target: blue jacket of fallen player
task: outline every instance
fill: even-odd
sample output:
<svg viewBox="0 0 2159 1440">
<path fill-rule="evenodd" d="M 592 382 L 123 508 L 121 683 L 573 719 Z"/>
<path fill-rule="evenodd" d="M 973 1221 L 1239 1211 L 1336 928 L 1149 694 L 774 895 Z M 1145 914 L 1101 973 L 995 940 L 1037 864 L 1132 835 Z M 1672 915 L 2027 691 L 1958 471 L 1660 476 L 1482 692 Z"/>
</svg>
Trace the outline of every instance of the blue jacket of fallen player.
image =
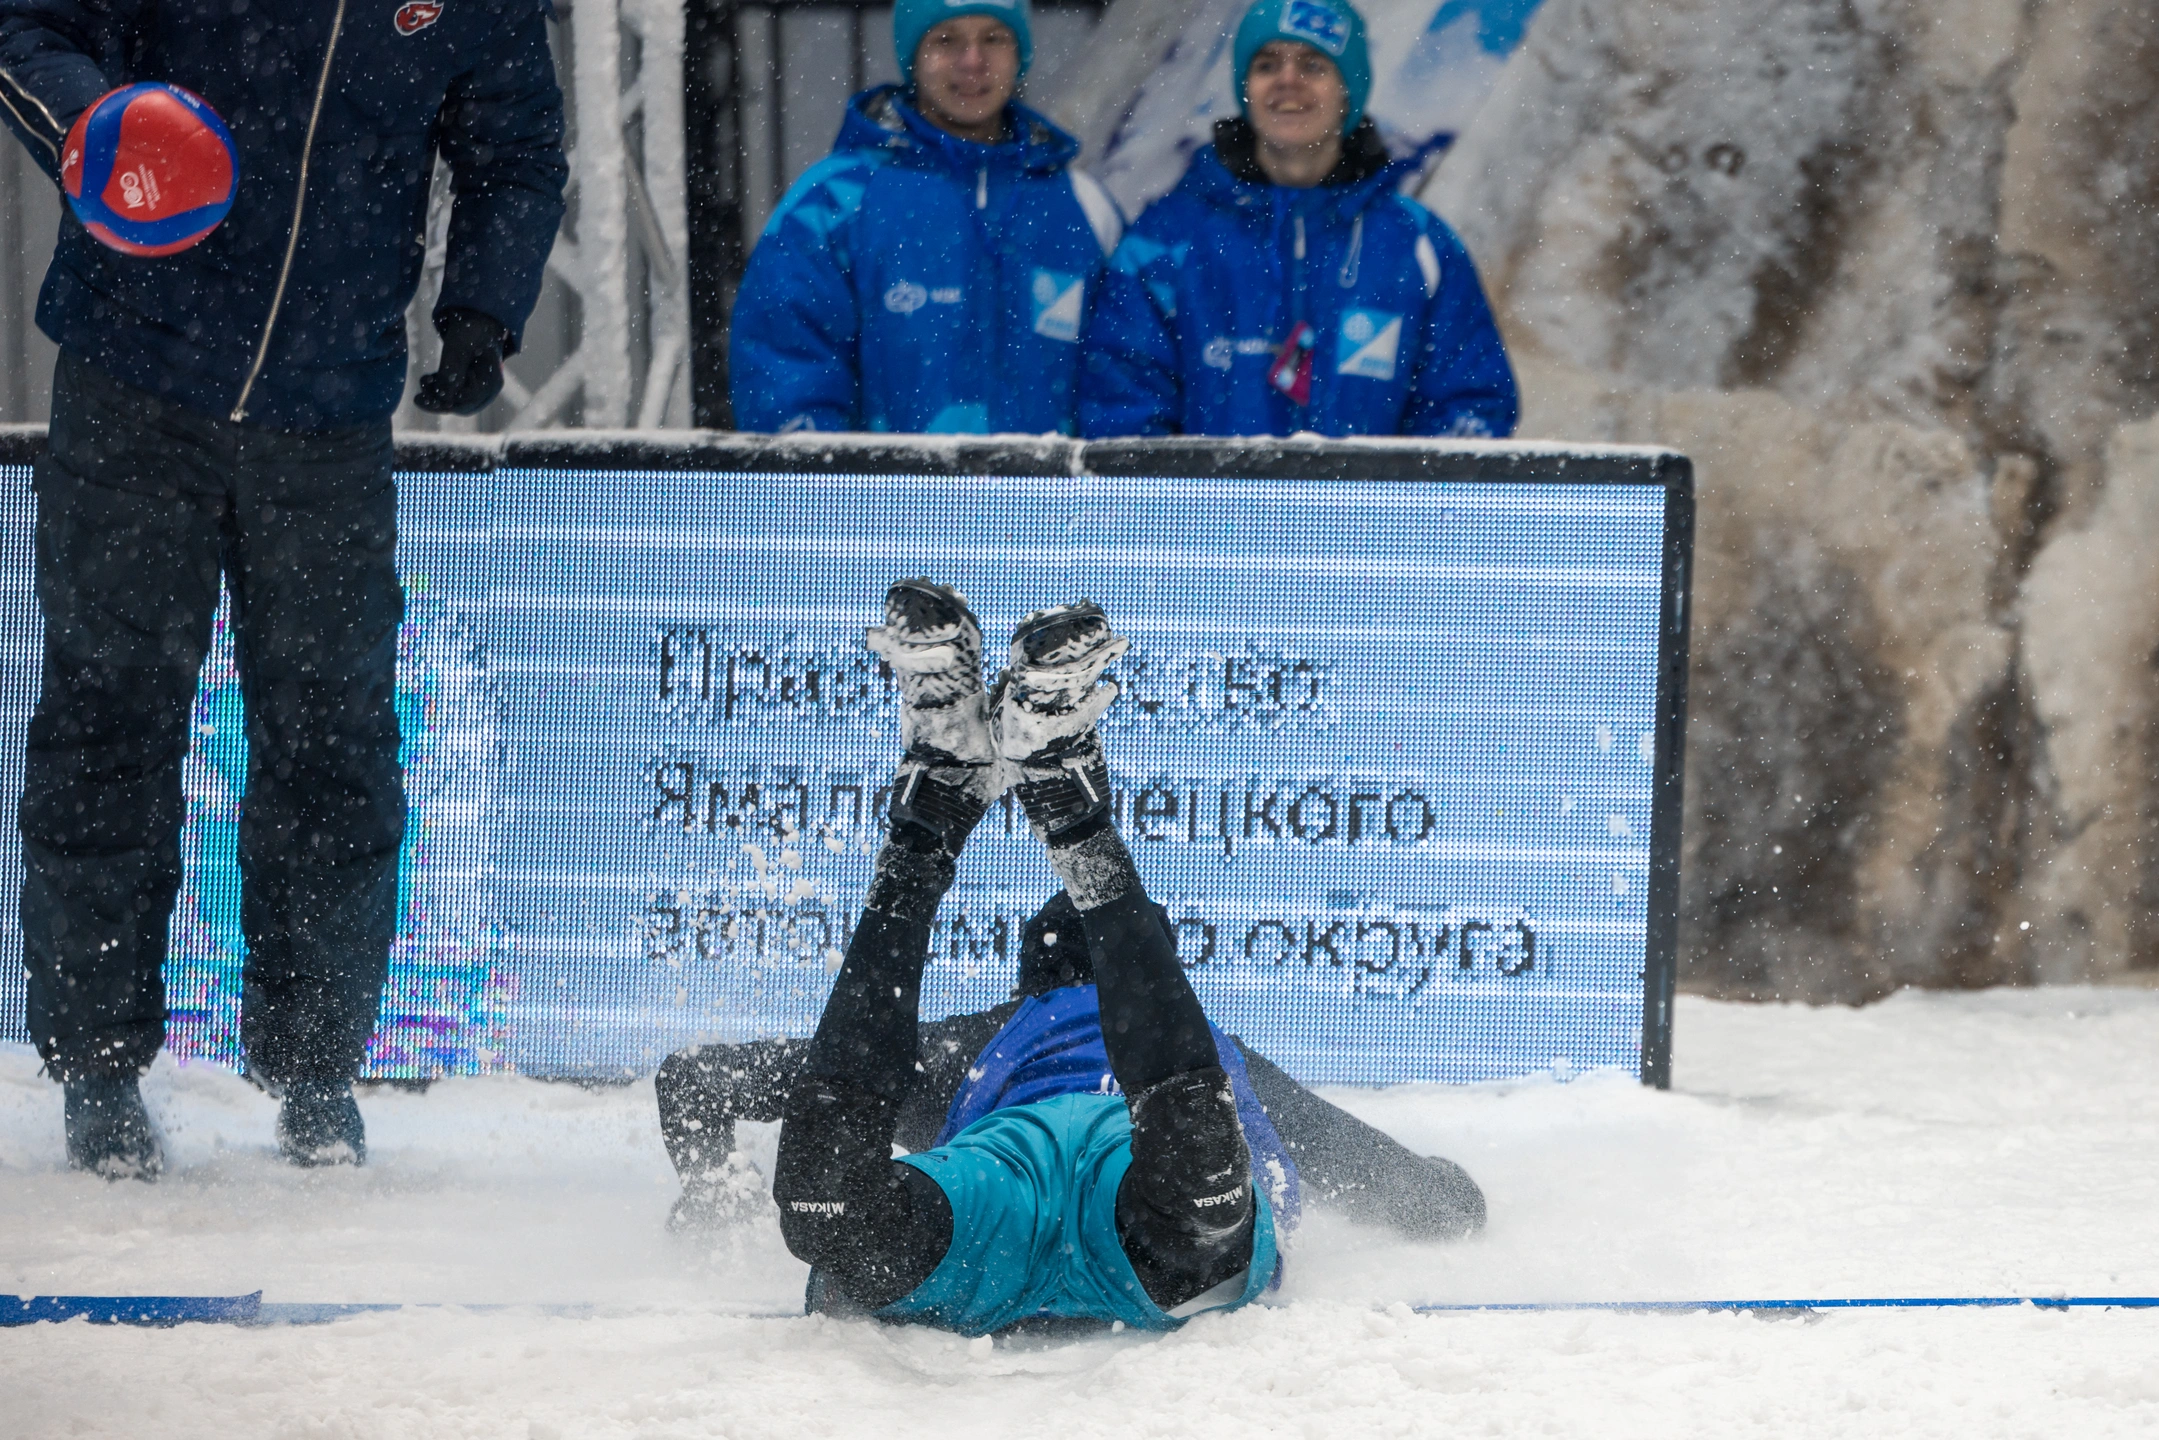
<svg viewBox="0 0 2159 1440">
<path fill-rule="evenodd" d="M 1071 167 L 1080 147 L 1071 137 L 1021 104 L 1007 105 L 1005 143 L 980 144 L 950 135 L 924 119 L 898 85 L 868 89 L 851 100 L 833 153 L 804 174 L 784 197 L 751 255 L 732 317 L 730 365 L 735 424 L 745 431 L 880 431 L 918 433 L 1074 433 L 1080 337 L 1086 312 L 1123 224 L 1115 204 L 1094 180 Z"/>
<path fill-rule="evenodd" d="M 1089 437 L 1288 434 L 1501 437 L 1513 434 L 1519 411 L 1516 382 L 1470 255 L 1449 226 L 1399 190 L 1421 167 L 1417 159 L 1391 160 L 1363 108 L 1370 81 L 1361 20 L 1344 0 L 1257 0 L 1238 31 L 1235 59 L 1246 116 L 1217 123 L 1214 143 L 1197 150 L 1178 188 L 1145 210 L 1122 239 L 1090 318 L 1081 393 L 1081 433 Z M 1282 121 L 1249 97 L 1250 81 L 1279 55 L 1310 62 L 1341 105 L 1343 132 L 1322 135 L 1320 167 L 1289 185 L 1268 135 Z"/>
</svg>

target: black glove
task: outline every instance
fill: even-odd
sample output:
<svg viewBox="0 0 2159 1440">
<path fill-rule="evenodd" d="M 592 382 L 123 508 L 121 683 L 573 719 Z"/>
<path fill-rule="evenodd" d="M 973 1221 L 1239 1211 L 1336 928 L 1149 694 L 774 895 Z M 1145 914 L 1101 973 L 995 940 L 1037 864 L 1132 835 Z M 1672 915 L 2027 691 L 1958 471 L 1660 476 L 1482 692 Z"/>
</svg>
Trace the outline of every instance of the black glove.
<svg viewBox="0 0 2159 1440">
<path fill-rule="evenodd" d="M 502 364 L 508 337 L 505 327 L 491 317 L 471 310 L 449 309 L 439 312 L 434 321 L 443 345 L 438 370 L 423 378 L 414 401 L 419 408 L 432 414 L 477 415 L 501 393 L 504 384 Z"/>
</svg>

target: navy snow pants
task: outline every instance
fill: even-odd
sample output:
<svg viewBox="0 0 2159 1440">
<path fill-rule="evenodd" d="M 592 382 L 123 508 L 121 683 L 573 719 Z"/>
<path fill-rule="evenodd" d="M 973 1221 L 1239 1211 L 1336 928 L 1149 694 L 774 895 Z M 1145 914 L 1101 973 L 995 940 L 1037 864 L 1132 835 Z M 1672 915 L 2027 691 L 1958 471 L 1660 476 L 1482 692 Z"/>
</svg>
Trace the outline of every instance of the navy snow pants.
<svg viewBox="0 0 2159 1440">
<path fill-rule="evenodd" d="M 182 761 L 188 747 L 190 714 L 223 578 L 230 593 L 249 756 L 239 842 L 245 960 L 241 1029 L 250 1072 L 272 1084 L 353 1076 L 376 1021 L 396 918 L 397 867 L 405 820 L 393 683 L 402 594 L 394 567 L 397 512 L 388 421 L 315 434 L 266 431 L 180 408 L 63 353 L 55 380 L 48 451 L 36 466 L 36 584 L 45 626 L 42 690 L 28 733 L 21 825 L 26 873 L 22 902 L 30 1034 L 57 1077 L 131 1073 L 148 1065 L 163 1041 L 166 1007 L 161 971 L 181 873 Z"/>
</svg>

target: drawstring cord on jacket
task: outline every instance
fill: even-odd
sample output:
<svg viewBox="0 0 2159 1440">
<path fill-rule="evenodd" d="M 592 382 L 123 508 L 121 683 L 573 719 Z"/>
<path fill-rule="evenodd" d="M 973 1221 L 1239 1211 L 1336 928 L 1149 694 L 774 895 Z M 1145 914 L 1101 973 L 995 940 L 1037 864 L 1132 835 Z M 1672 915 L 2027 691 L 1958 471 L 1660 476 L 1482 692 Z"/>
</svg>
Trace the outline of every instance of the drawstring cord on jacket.
<svg viewBox="0 0 2159 1440">
<path fill-rule="evenodd" d="M 1353 289 L 1357 283 L 1361 258 L 1363 216 L 1360 212 L 1354 219 L 1350 242 L 1345 259 L 1338 272 L 1338 285 L 1344 289 Z"/>
</svg>

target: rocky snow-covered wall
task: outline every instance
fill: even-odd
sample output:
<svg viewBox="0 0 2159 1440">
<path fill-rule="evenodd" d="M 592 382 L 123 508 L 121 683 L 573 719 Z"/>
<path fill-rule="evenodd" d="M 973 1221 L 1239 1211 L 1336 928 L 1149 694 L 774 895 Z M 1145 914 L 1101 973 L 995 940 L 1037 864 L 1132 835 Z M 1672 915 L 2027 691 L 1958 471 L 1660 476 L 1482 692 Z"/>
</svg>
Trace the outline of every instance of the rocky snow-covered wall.
<svg viewBox="0 0 2159 1440">
<path fill-rule="evenodd" d="M 2159 31 L 2159 8 L 2068 0 L 1548 0 L 1475 121 L 1422 195 L 1469 240 L 1524 372 L 1528 435 L 1666 442 L 1694 454 L 1702 491 L 1683 938 L 1689 982 L 1728 993 L 1860 999 L 1896 986 L 2083 978 L 2159 965 L 2159 423 Z"/>
</svg>

